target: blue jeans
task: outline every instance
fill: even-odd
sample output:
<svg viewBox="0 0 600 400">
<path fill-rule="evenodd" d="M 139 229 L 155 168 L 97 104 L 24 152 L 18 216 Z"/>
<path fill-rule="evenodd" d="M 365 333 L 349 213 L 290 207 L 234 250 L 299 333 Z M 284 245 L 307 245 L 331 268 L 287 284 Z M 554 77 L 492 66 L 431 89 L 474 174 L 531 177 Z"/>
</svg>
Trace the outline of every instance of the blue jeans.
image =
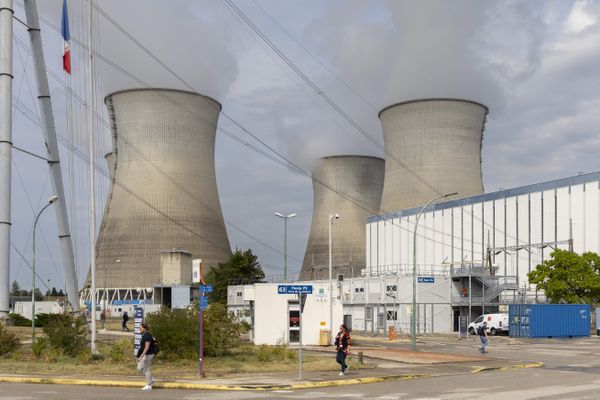
<svg viewBox="0 0 600 400">
<path fill-rule="evenodd" d="M 340 364 L 341 366 L 341 372 L 345 372 L 345 371 L 347 367 L 346 362 L 345 364 L 346 355 L 345 351 L 341 350 L 338 350 L 336 358 L 336 362 Z"/>
<path fill-rule="evenodd" d="M 485 353 L 486 351 L 486 347 L 488 342 L 488 338 L 485 336 L 480 336 L 481 343 L 482 345 L 480 349 L 482 353 Z"/>
</svg>

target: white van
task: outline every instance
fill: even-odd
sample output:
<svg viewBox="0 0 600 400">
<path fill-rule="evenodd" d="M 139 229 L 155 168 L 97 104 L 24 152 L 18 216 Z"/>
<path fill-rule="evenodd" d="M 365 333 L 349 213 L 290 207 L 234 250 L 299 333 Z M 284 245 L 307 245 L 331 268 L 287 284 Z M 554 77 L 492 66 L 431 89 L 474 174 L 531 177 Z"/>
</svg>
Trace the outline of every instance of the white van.
<svg viewBox="0 0 600 400">
<path fill-rule="evenodd" d="M 491 335 L 496 335 L 504 332 L 508 333 L 509 327 L 508 318 L 508 314 L 496 313 L 498 314 L 485 314 L 480 316 L 475 320 L 469 324 L 468 330 L 470 334 L 476 334 L 479 326 L 483 324 L 483 320 L 487 322 L 487 332 Z"/>
</svg>

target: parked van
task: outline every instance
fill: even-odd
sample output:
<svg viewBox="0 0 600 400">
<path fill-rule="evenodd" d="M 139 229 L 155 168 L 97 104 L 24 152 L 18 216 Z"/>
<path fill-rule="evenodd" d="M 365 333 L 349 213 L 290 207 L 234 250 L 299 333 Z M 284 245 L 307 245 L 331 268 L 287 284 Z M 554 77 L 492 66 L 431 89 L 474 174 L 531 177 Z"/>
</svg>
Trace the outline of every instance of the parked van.
<svg viewBox="0 0 600 400">
<path fill-rule="evenodd" d="M 485 320 L 487 323 L 487 332 L 491 335 L 496 335 L 502 333 L 508 333 L 509 325 L 508 314 L 496 313 L 498 314 L 485 314 L 480 316 L 475 320 L 469 324 L 468 330 L 470 334 L 476 334 L 478 328 Z"/>
</svg>

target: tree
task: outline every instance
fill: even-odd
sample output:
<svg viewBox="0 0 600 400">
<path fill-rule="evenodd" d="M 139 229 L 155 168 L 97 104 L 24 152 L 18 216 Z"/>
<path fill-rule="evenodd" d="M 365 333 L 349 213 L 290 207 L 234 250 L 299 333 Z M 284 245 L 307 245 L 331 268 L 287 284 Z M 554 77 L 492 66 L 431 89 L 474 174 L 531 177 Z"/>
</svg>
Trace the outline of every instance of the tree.
<svg viewBox="0 0 600 400">
<path fill-rule="evenodd" d="M 57 294 L 58 297 L 65 297 L 65 295 L 62 289 L 60 289 Z"/>
<path fill-rule="evenodd" d="M 52 287 L 51 294 L 53 296 L 58 296 L 58 293 L 55 287 Z"/>
<path fill-rule="evenodd" d="M 225 263 L 220 263 L 215 267 L 210 270 L 206 276 L 206 281 L 214 286 L 214 291 L 209 295 L 211 302 L 219 302 L 223 304 L 227 304 L 227 287 L 231 281 L 244 281 L 250 283 L 263 282 L 265 275 L 259 263 L 257 258 L 250 249 L 243 251 L 237 248 L 229 260 Z"/>
<path fill-rule="evenodd" d="M 21 290 L 20 286 L 16 280 L 15 280 L 12 282 L 10 294 L 12 296 L 20 296 Z"/>
<path fill-rule="evenodd" d="M 581 303 L 592 304 L 600 302 L 600 257 L 597 253 L 588 252 L 581 255 L 564 250 L 557 249 L 551 253 L 551 258 L 536 266 L 536 268 L 528 274 L 529 281 L 544 291 L 551 303 Z"/>
</svg>

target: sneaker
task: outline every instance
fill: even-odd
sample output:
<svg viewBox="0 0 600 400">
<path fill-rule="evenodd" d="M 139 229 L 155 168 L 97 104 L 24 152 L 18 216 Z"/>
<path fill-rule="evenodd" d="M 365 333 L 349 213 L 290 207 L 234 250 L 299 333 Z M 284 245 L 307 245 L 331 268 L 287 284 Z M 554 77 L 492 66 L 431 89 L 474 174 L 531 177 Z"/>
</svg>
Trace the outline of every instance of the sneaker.
<svg viewBox="0 0 600 400">
<path fill-rule="evenodd" d="M 341 372 L 337 375 L 342 376 L 346 375 L 345 374 L 344 372 Z"/>
<path fill-rule="evenodd" d="M 140 390 L 144 391 L 148 391 L 152 390 L 152 386 L 148 385 L 146 385 Z"/>
<path fill-rule="evenodd" d="M 348 374 L 349 372 L 349 366 L 347 366 L 344 371 L 345 374 Z"/>
</svg>

